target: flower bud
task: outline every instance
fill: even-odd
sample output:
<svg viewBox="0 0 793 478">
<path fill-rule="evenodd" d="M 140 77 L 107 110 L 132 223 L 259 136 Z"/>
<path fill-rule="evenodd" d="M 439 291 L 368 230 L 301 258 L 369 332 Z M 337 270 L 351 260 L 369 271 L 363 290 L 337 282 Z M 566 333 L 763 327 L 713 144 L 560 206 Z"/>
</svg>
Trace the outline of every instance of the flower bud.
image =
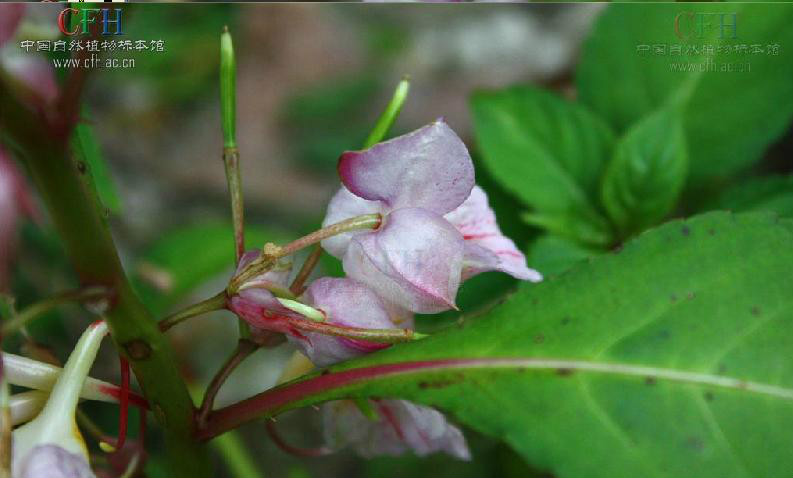
<svg viewBox="0 0 793 478">
<path fill-rule="evenodd" d="M 100 344 L 108 329 L 104 321 L 98 321 L 89 326 L 76 345 L 56 383 L 45 406 L 36 418 L 13 432 L 13 451 L 12 476 L 16 478 L 91 478 L 95 476 L 89 467 L 87 448 L 75 422 L 75 414 L 81 390 L 98 351 Z"/>
</svg>

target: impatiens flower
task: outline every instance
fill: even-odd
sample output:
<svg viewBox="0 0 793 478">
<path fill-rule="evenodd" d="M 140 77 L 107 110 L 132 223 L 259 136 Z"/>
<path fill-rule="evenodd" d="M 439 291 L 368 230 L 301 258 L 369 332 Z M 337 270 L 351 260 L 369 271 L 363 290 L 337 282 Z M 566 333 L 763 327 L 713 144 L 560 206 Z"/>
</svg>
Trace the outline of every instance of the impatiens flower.
<svg viewBox="0 0 793 478">
<path fill-rule="evenodd" d="M 340 449 L 349 446 L 362 456 L 369 457 L 380 455 L 399 455 L 411 450 L 420 456 L 436 452 L 444 452 L 462 460 L 470 460 L 470 453 L 461 430 L 450 424 L 441 413 L 431 408 L 419 405 L 403 400 L 373 400 L 369 402 L 377 416 L 373 418 L 366 417 L 355 402 L 348 400 L 329 402 L 323 408 L 324 431 L 326 444 L 333 449 Z"/>
<path fill-rule="evenodd" d="M 510 240 L 501 234 L 483 191 L 474 187 L 473 163 L 464 144 L 444 122 L 440 120 L 411 133 L 379 144 L 367 150 L 343 153 L 337 165 L 343 185 L 330 203 L 322 226 L 327 226 L 355 216 L 376 213 L 382 214 L 382 224 L 376 231 L 352 231 L 326 239 L 321 243 L 327 251 L 343 261 L 345 273 L 375 290 L 385 300 L 416 313 L 435 313 L 455 307 L 454 301 L 461 280 L 486 270 L 500 270 L 521 279 L 540 280 L 539 273 L 526 267 L 525 258 Z"/>
<path fill-rule="evenodd" d="M 75 347 L 55 385 L 45 406 L 35 419 L 15 430 L 12 436 L 13 443 L 12 478 L 91 478 L 95 477 L 89 466 L 87 448 L 75 422 L 75 412 L 83 385 L 103 338 L 107 332 L 107 325 L 101 321 L 91 325 L 82 336 Z"/>
<path fill-rule="evenodd" d="M 367 284 L 385 299 L 413 312 L 432 313 L 455 307 L 454 301 L 461 277 L 464 244 L 461 234 L 442 216 L 458 207 L 468 196 L 474 184 L 474 171 L 472 161 L 464 144 L 444 122 L 439 120 L 414 132 L 376 145 L 364 151 L 343 153 L 339 161 L 339 173 L 344 186 L 330 202 L 323 226 L 338 222 L 354 215 L 377 213 L 382 214 L 382 225 L 375 231 L 352 232 L 323 241 L 323 247 L 334 256 L 342 259 L 345 271 L 349 276 Z"/>
<path fill-rule="evenodd" d="M 323 313 L 327 322 L 335 325 L 374 329 L 384 329 L 395 328 L 383 301 L 373 292 L 361 283 L 352 279 L 340 278 L 322 278 L 312 282 L 303 297 L 304 301 Z M 305 333 L 299 336 L 289 335 L 288 339 L 302 350 L 315 365 L 326 366 L 387 347 L 387 344 L 383 344 L 348 338 L 325 335 L 318 333 Z"/>
<path fill-rule="evenodd" d="M 515 245 L 513 241 L 502 234 L 496 220 L 495 214 L 489 206 L 486 193 L 478 186 L 474 186 L 470 195 L 463 204 L 444 217 L 461 232 L 465 241 L 465 255 L 463 273 L 463 280 L 485 271 L 496 270 L 507 273 L 518 279 L 537 282 L 542 280 L 542 275 L 538 272 L 527 267 L 525 257 Z"/>
<path fill-rule="evenodd" d="M 24 180 L 14 163 L 5 151 L 0 146 L 0 291 L 7 289 L 11 264 L 16 256 L 17 238 L 17 227 L 20 217 L 26 214 L 33 215 L 34 209 Z"/>
</svg>

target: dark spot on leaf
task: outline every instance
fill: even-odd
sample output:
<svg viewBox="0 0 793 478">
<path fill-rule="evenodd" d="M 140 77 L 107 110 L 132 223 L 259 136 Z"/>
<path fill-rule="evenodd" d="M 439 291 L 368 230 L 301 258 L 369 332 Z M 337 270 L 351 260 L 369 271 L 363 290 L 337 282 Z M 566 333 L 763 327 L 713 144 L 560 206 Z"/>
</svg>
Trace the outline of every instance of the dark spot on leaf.
<svg viewBox="0 0 793 478">
<path fill-rule="evenodd" d="M 708 234 L 712 236 L 716 235 L 715 234 L 715 230 L 711 228 L 712 229 L 708 229 Z"/>
<path fill-rule="evenodd" d="M 687 293 L 686 298 L 689 300 L 693 300 L 695 297 L 695 293 L 692 291 Z"/>
<path fill-rule="evenodd" d="M 543 343 L 545 339 L 544 335 L 540 333 L 536 334 L 533 339 L 535 344 L 539 344 Z"/>
<path fill-rule="evenodd" d="M 717 371 L 721 374 L 725 373 L 727 369 L 726 365 L 722 363 L 723 364 L 719 364 Z"/>
<path fill-rule="evenodd" d="M 538 298 L 534 297 L 531 301 L 532 305 L 538 305 L 539 301 Z"/>
<path fill-rule="evenodd" d="M 617 244 L 612 250 L 613 253 L 615 254 L 619 254 L 623 249 L 623 244 Z"/>
<path fill-rule="evenodd" d="M 673 293 L 670 297 L 670 302 L 675 303 L 677 300 L 677 296 L 674 294 Z"/>
<path fill-rule="evenodd" d="M 561 321 L 561 325 L 566 326 L 564 325 L 568 325 L 571 321 L 572 319 L 569 317 L 563 317 Z"/>
<path fill-rule="evenodd" d="M 568 368 L 558 368 L 556 371 L 558 376 L 569 376 L 573 374 L 575 370 Z"/>
<path fill-rule="evenodd" d="M 686 445 L 687 447 L 696 451 L 701 451 L 704 447 L 704 443 L 702 439 L 698 437 L 693 436 L 686 439 Z"/>
<path fill-rule="evenodd" d="M 681 231 L 682 235 L 687 236 L 691 235 L 690 234 L 690 229 L 687 225 L 683 225 L 681 228 Z"/>
<path fill-rule="evenodd" d="M 462 380 L 456 379 L 441 379 L 443 380 L 422 381 L 417 384 L 420 389 L 438 389 L 447 387 L 458 383 Z"/>
<path fill-rule="evenodd" d="M 86 164 L 82 161 L 78 161 L 77 164 L 78 173 L 83 174 L 86 172 L 87 168 Z"/>
<path fill-rule="evenodd" d="M 715 397 L 712 391 L 707 391 L 704 393 L 704 397 L 706 401 L 713 401 Z"/>
<path fill-rule="evenodd" d="M 651 386 L 656 384 L 657 383 L 657 379 L 653 376 L 646 376 L 645 379 L 644 383 Z"/>
<path fill-rule="evenodd" d="M 761 311 L 759 306 L 753 306 L 751 309 L 751 314 L 754 316 L 759 316 Z"/>
</svg>

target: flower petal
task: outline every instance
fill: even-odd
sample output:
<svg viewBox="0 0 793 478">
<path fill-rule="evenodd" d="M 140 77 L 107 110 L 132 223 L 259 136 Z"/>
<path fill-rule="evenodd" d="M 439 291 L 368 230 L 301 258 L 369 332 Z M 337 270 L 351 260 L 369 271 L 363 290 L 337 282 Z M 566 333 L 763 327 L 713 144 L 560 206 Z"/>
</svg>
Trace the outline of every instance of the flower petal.
<svg viewBox="0 0 793 478">
<path fill-rule="evenodd" d="M 376 145 L 366 150 L 343 153 L 339 160 L 338 169 L 342 182 L 352 193 L 365 199 L 384 202 L 390 209 L 408 207 L 420 207 L 439 214 L 448 213 L 461 204 L 469 194 L 474 184 L 474 170 L 471 158 L 464 144 L 445 122 L 439 120 L 413 132 Z"/>
<path fill-rule="evenodd" d="M 19 463 L 15 464 L 13 476 L 19 478 L 96 478 L 85 458 L 79 454 L 71 452 L 55 444 L 36 445 Z"/>
<path fill-rule="evenodd" d="M 475 186 L 472 190 L 470 195 L 462 205 L 444 217 L 460 231 L 466 243 L 463 273 L 463 280 L 485 271 L 496 270 L 504 272 L 511 275 L 515 278 L 537 282 L 542 280 L 542 275 L 538 272 L 527 267 L 525 257 L 512 240 L 503 235 L 496 221 L 495 214 L 489 206 L 486 193 L 479 186 Z"/>
<path fill-rule="evenodd" d="M 304 296 L 306 302 L 323 311 L 329 323 L 345 326 L 378 329 L 394 328 L 383 301 L 372 291 L 361 283 L 352 279 L 340 278 L 321 278 L 311 283 Z M 297 345 L 317 366 L 326 366 L 369 353 L 386 347 L 388 345 L 306 332 L 302 337 L 288 336 L 289 341 Z"/>
<path fill-rule="evenodd" d="M 382 298 L 408 310 L 419 313 L 434 313 L 455 308 L 454 302 L 461 276 L 464 242 L 459 232 L 443 218 L 426 210 L 417 208 L 398 209 L 387 215 L 380 229 L 354 237 L 343 260 L 344 270 L 349 276 L 362 282 L 379 294 Z"/>
<path fill-rule="evenodd" d="M 369 201 L 353 194 L 346 188 L 343 185 L 336 194 L 332 198 L 328 206 L 325 218 L 322 223 L 322 228 L 359 215 L 378 213 L 384 213 L 384 204 L 378 201 Z M 362 232 L 360 230 L 340 234 L 327 239 L 323 240 L 321 244 L 326 251 L 335 257 L 342 259 L 353 236 Z"/>
<path fill-rule="evenodd" d="M 380 419 L 372 420 L 363 415 L 354 402 L 346 400 L 327 403 L 323 408 L 324 431 L 327 445 L 334 449 L 350 446 L 361 455 L 368 458 L 380 455 L 399 455 L 411 450 L 420 457 L 436 452 L 444 452 L 462 460 L 470 460 L 470 454 L 464 437 L 461 431 L 447 421 L 444 415 L 434 409 L 402 400 L 371 400 L 370 402 Z"/>
</svg>

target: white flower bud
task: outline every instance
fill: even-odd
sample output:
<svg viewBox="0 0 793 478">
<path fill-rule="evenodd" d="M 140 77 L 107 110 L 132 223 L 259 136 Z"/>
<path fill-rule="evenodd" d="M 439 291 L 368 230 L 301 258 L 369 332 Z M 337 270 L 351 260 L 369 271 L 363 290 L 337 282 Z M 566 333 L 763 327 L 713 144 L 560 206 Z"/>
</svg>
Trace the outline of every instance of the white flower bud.
<svg viewBox="0 0 793 478">
<path fill-rule="evenodd" d="M 103 337 L 107 334 L 107 325 L 101 321 L 92 324 L 83 334 L 74 349 L 56 383 L 45 406 L 35 419 L 13 432 L 12 477 L 17 478 L 90 478 L 94 476 L 89 467 L 87 449 L 75 421 L 75 414 L 80 394 L 89 371 L 94 361 Z"/>
</svg>

